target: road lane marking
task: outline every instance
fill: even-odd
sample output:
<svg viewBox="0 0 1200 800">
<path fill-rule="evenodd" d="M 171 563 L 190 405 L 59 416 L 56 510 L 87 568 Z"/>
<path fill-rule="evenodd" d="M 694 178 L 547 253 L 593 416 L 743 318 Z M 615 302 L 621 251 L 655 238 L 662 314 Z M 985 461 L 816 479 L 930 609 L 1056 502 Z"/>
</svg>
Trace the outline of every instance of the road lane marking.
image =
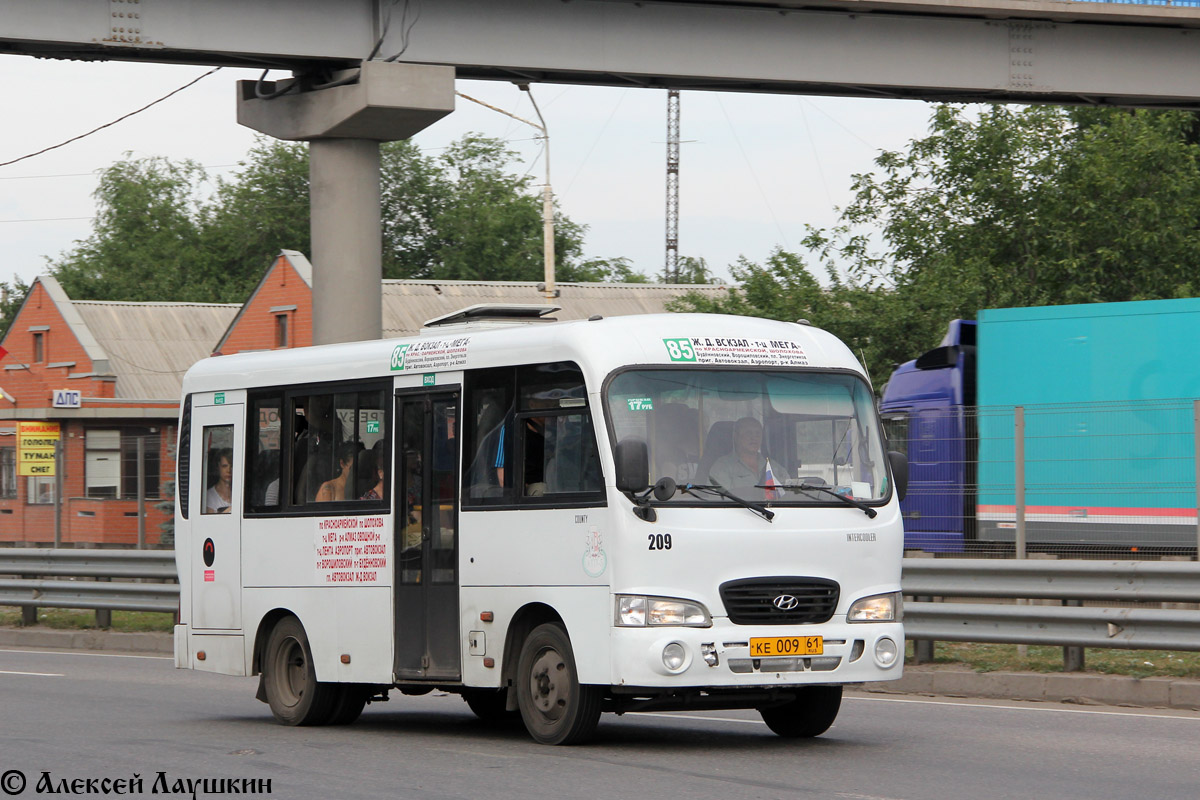
<svg viewBox="0 0 1200 800">
<path fill-rule="evenodd" d="M 1053 707 L 1021 706 L 963 702 L 952 700 L 918 699 L 870 697 L 845 697 L 844 701 L 859 702 L 881 702 L 936 705 L 943 706 L 988 709 L 1058 713 L 1102 715 L 1156 719 L 1186 720 L 1193 722 L 1200 722 L 1200 716 L 1189 716 L 1153 713 L 1147 713 L 1134 709 L 1127 711 L 1118 711 L 1094 709 L 1078 709 Z M 1186 708 L 1179 711 L 1186 712 Z"/>
<path fill-rule="evenodd" d="M 15 649 L 0 649 L 0 653 L 34 654 L 45 655 L 62 655 L 119 658 L 125 658 L 155 660 L 163 660 L 174 661 L 173 656 L 158 656 L 123 654 L 100 653 L 84 651 L 50 651 Z"/>
<path fill-rule="evenodd" d="M 17 675 L 30 676 L 53 677 L 64 677 L 64 674 L 56 673 L 27 672 L 17 671 L 0 670 L 0 675 Z"/>
</svg>

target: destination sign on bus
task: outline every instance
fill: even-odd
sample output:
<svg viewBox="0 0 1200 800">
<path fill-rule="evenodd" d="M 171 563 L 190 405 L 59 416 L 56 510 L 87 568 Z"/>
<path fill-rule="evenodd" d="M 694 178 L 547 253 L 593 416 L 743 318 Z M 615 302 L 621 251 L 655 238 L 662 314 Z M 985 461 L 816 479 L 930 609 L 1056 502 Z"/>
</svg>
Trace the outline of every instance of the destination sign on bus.
<svg viewBox="0 0 1200 800">
<path fill-rule="evenodd" d="M 319 584 L 384 585 L 389 584 L 390 568 L 389 546 L 382 516 L 365 517 L 338 517 L 317 519 L 315 534 L 315 559 L 316 579 Z"/>
<path fill-rule="evenodd" d="M 792 340 L 768 340 L 718 336 L 714 337 L 690 337 L 662 339 L 671 362 L 706 364 L 743 364 L 761 366 L 809 366 L 808 358 L 802 347 Z"/>
</svg>

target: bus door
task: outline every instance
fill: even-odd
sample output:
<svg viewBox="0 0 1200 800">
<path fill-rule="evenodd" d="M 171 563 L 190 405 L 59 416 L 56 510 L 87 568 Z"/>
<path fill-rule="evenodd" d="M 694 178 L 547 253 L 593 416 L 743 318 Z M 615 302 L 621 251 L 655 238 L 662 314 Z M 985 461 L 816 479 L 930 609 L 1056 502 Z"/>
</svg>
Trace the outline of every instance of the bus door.
<svg viewBox="0 0 1200 800">
<path fill-rule="evenodd" d="M 192 419 L 190 525 L 192 533 L 188 541 L 196 550 L 191 559 L 195 572 L 192 578 L 192 626 L 196 629 L 236 630 L 241 628 L 241 541 L 240 534 L 243 476 L 237 473 L 244 467 L 243 440 L 245 409 L 243 404 L 194 406 Z"/>
<path fill-rule="evenodd" d="M 397 553 L 395 591 L 395 679 L 419 679 L 459 680 L 461 676 L 457 558 L 458 554 L 458 391 L 414 392 L 397 391 L 394 452 L 396 467 L 394 533 Z"/>
</svg>

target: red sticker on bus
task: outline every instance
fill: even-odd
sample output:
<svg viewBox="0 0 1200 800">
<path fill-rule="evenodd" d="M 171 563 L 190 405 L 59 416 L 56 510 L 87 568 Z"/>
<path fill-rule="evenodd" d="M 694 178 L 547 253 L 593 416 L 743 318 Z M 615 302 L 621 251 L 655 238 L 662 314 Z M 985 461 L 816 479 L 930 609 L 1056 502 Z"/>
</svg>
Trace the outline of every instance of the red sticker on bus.
<svg viewBox="0 0 1200 800">
<path fill-rule="evenodd" d="M 204 570 L 204 582 L 215 582 L 215 570 Z"/>
</svg>

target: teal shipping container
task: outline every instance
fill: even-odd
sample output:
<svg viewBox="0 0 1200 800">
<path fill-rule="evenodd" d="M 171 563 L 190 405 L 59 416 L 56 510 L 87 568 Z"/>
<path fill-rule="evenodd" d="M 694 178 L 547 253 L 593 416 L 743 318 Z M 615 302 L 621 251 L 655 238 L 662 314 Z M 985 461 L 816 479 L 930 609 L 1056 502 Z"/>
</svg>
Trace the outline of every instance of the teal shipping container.
<svg viewBox="0 0 1200 800">
<path fill-rule="evenodd" d="M 1117 550 L 1194 549 L 1197 543 L 1195 401 L 1200 395 L 1200 298 L 1099 304 L 981 310 L 978 317 L 978 539 L 1011 543 L 1015 537 L 1014 407 L 1023 406 L 1025 421 L 1025 499 L 1028 543 L 1032 549 L 1078 546 Z"/>
</svg>

